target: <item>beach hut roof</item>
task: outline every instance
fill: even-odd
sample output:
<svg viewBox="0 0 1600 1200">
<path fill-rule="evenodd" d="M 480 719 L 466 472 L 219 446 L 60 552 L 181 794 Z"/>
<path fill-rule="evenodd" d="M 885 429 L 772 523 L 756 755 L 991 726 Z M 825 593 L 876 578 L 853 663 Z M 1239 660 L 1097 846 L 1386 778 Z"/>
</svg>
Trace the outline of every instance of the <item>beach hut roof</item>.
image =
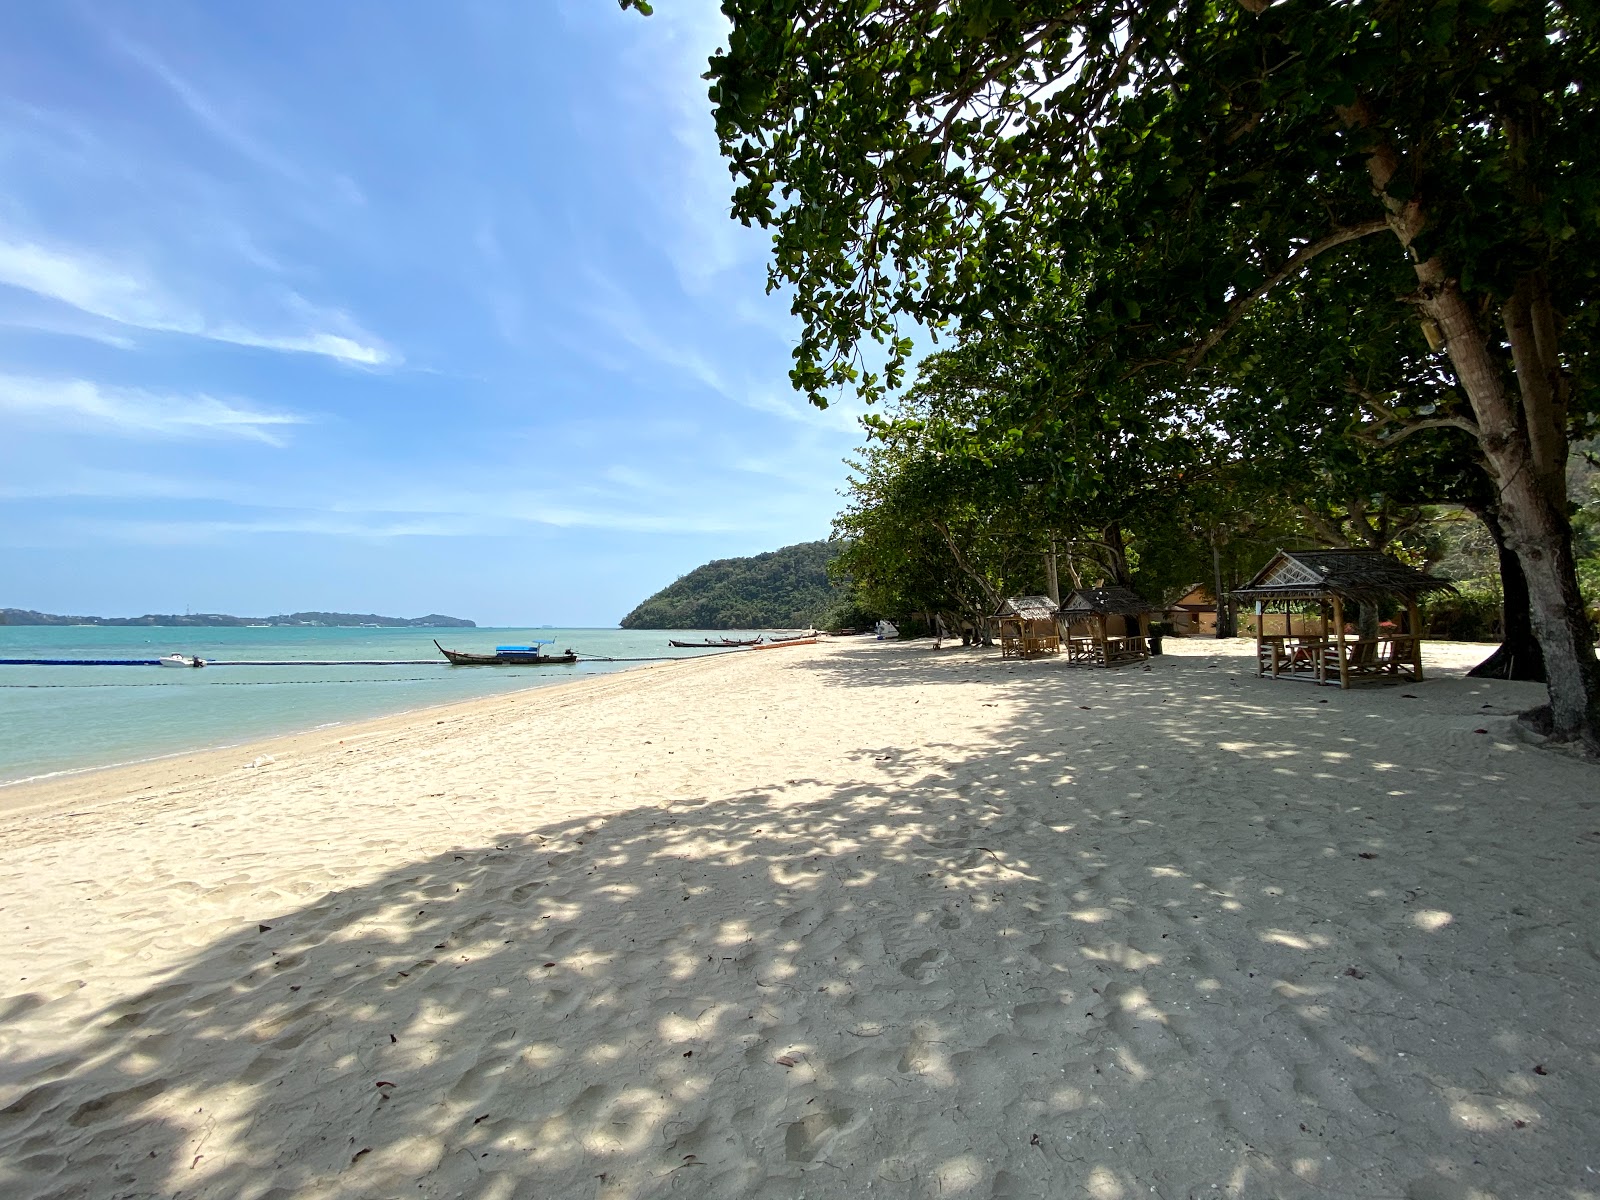
<svg viewBox="0 0 1600 1200">
<path fill-rule="evenodd" d="M 1056 610 L 1056 604 L 1048 596 L 1035 595 L 1006 598 L 995 614 L 996 618 L 1010 617 L 1032 620 L 1053 620 Z"/>
<path fill-rule="evenodd" d="M 1235 598 L 1246 601 L 1281 599 L 1319 599 L 1335 595 L 1344 600 L 1371 602 L 1395 596 L 1410 600 L 1430 591 L 1454 589 L 1450 583 L 1417 570 L 1376 550 L 1336 550 L 1280 552 L 1244 587 L 1233 592 Z"/>
<path fill-rule="evenodd" d="M 1061 605 L 1060 611 L 1063 616 L 1073 617 L 1084 615 L 1112 615 L 1135 616 L 1145 613 L 1157 611 L 1157 606 L 1150 604 L 1128 587 L 1114 585 L 1097 588 L 1084 588 L 1073 591 Z"/>
</svg>

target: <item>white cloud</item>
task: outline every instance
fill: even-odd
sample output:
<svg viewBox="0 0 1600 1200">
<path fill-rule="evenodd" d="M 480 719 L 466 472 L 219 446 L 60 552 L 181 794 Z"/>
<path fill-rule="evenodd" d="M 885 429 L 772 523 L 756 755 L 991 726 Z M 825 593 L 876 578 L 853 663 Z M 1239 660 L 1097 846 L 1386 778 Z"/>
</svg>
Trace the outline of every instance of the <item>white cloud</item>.
<svg viewBox="0 0 1600 1200">
<path fill-rule="evenodd" d="M 398 357 L 355 326 L 344 313 L 318 311 L 297 296 L 289 296 L 290 304 L 309 316 L 321 316 L 344 331 L 317 329 L 291 333 L 268 333 L 247 327 L 235 321 L 211 321 L 166 294 L 157 284 L 93 256 L 0 237 L 0 283 L 70 306 L 83 313 L 129 328 L 193 336 L 224 343 L 286 352 L 315 354 L 358 365 L 377 366 L 398 362 Z"/>
<path fill-rule="evenodd" d="M 84 379 L 45 380 L 0 375 L 0 412 L 15 420 L 52 430 L 149 439 L 231 439 L 256 441 L 275 446 L 286 445 L 286 439 L 275 430 L 305 422 L 305 418 L 290 414 L 258 411 L 204 394 L 184 395 L 105 386 Z"/>
</svg>

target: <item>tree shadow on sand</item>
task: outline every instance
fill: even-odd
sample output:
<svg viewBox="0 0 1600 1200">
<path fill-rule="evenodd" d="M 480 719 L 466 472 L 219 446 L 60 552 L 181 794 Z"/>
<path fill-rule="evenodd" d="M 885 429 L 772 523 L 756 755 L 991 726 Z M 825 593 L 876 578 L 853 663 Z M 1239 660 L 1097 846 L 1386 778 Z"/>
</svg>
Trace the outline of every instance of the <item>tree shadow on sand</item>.
<svg viewBox="0 0 1600 1200">
<path fill-rule="evenodd" d="M 4 1065 L 0 1189 L 12 1197 L 646 1197 L 949 1196 L 1106 1198 L 1553 1195 L 1586 1185 L 1578 1148 L 1600 1144 L 1600 1117 L 1576 1077 L 1595 1052 L 1584 1011 L 1600 978 L 1592 927 L 1573 931 L 1564 916 L 1595 908 L 1591 846 L 1555 863 L 1520 845 L 1551 813 L 1505 807 L 1467 771 L 1376 772 L 1361 762 L 1360 703 L 1330 716 L 1316 696 L 1209 685 L 1196 667 L 1018 687 L 1015 715 L 987 754 L 888 745 L 864 752 L 880 780 L 845 784 L 810 779 L 539 828 L 417 862 L 218 940 L 154 987 L 96 1015 L 71 1048 Z M 1477 862 L 1432 853 L 1439 822 L 1450 822 Z M 1206 688 L 1211 700 L 1175 706 L 1173 688 Z M 838 658 L 803 668 L 850 673 L 861 668 Z M 1489 927 L 1468 954 L 1454 931 Z"/>
</svg>

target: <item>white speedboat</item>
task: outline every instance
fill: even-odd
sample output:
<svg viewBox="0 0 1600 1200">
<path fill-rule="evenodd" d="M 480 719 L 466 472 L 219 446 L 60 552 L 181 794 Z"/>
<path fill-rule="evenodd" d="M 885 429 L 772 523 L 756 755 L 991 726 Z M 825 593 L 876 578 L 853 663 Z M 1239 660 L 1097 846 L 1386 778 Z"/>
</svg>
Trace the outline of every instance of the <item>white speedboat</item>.
<svg viewBox="0 0 1600 1200">
<path fill-rule="evenodd" d="M 187 668 L 198 668 L 204 666 L 204 660 L 198 657 L 174 653 L 161 657 L 158 661 L 158 665 L 162 667 Z"/>
</svg>

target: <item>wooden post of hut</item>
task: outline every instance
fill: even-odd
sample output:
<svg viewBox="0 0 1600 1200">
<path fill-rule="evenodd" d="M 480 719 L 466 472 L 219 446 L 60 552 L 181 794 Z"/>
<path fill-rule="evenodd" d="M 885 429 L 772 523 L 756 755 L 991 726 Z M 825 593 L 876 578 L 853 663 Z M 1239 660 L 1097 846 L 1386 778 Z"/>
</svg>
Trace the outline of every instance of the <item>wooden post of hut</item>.
<svg viewBox="0 0 1600 1200">
<path fill-rule="evenodd" d="M 1421 628 L 1420 609 L 1416 596 L 1407 597 L 1407 607 L 1409 631 L 1412 639 L 1411 644 L 1414 679 L 1419 682 L 1423 680 L 1421 656 Z"/>
<path fill-rule="evenodd" d="M 1328 605 L 1325 599 L 1319 599 L 1318 604 L 1320 645 L 1315 658 L 1317 681 L 1326 683 L 1326 656 L 1325 649 L 1328 643 L 1329 631 L 1329 616 Z"/>
<path fill-rule="evenodd" d="M 1337 657 L 1341 689 L 1349 687 L 1348 662 L 1348 649 L 1344 636 L 1344 622 L 1341 598 L 1336 593 L 1332 597 L 1333 619 L 1337 650 Z"/>
<path fill-rule="evenodd" d="M 1256 602 L 1261 617 L 1257 626 L 1264 631 L 1267 613 L 1276 601 L 1285 610 L 1284 656 L 1287 677 L 1329 682 L 1330 668 L 1337 668 L 1340 686 L 1347 689 L 1355 680 L 1407 675 L 1419 683 L 1422 678 L 1419 596 L 1435 590 L 1452 590 L 1451 585 L 1375 551 L 1279 551 L 1247 586 L 1234 592 L 1235 599 Z M 1353 648 L 1344 637 L 1346 605 L 1375 604 L 1396 598 L 1405 602 L 1411 631 L 1358 638 Z M 1317 602 L 1320 632 L 1314 640 L 1307 631 L 1295 636 L 1289 608 L 1294 602 Z M 1258 674 L 1265 673 L 1264 635 L 1258 631 Z M 1278 675 L 1279 655 L 1272 654 L 1271 668 Z M 1307 673 L 1298 668 L 1307 662 L 1313 668 Z M 1331 606 L 1333 629 L 1329 629 L 1328 610 Z"/>
</svg>

